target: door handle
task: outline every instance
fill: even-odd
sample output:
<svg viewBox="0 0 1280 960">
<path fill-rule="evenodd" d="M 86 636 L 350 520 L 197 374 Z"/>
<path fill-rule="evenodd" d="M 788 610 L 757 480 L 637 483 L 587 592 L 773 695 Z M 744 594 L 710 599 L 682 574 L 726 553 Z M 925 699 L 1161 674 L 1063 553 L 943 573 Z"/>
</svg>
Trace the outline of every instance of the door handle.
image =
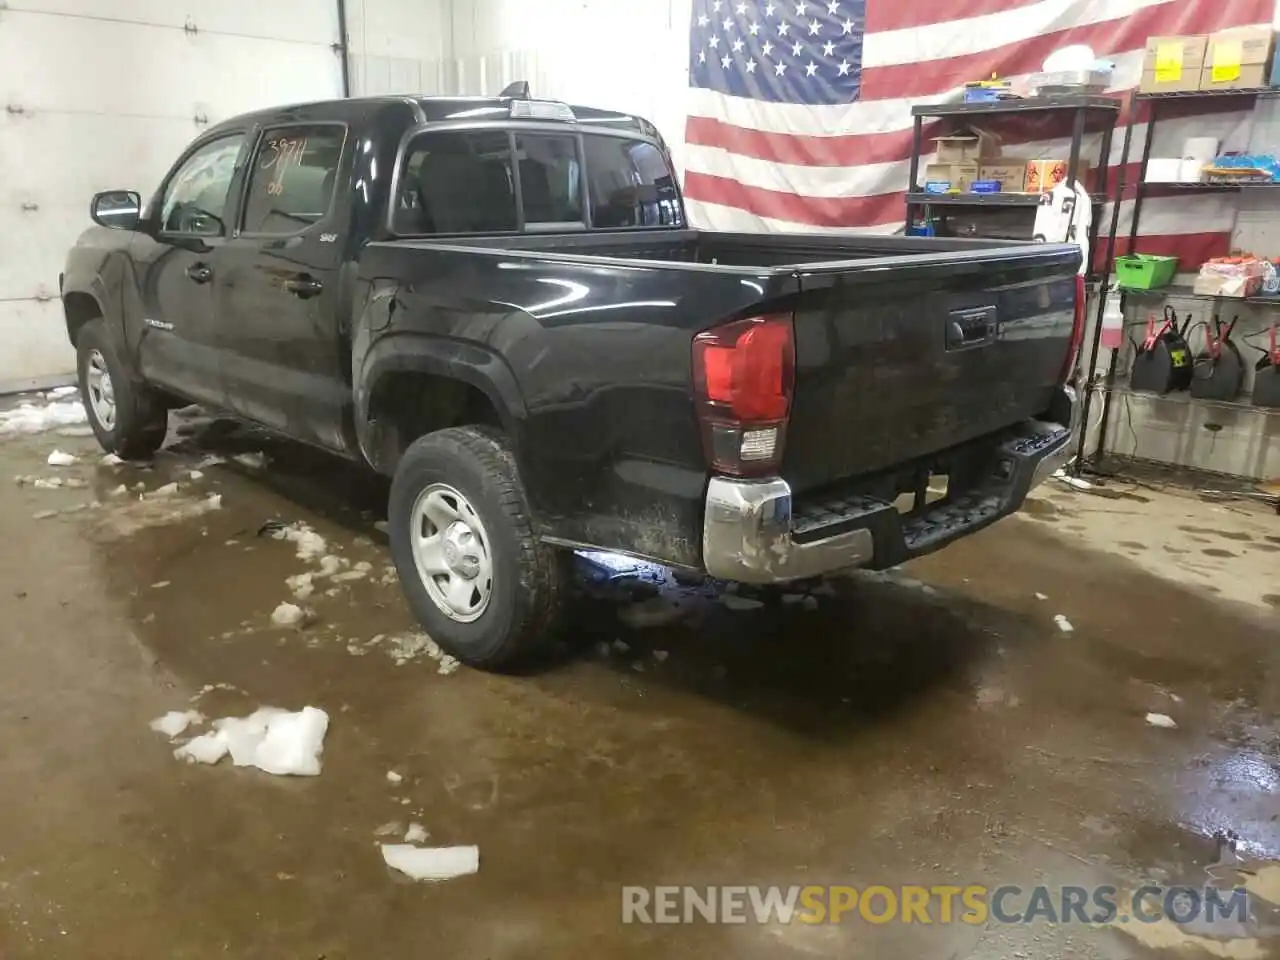
<svg viewBox="0 0 1280 960">
<path fill-rule="evenodd" d="M 199 284 L 207 283 L 212 279 L 213 273 L 212 269 L 206 265 L 201 263 L 196 263 L 188 267 L 185 274 L 193 281 Z"/>
<path fill-rule="evenodd" d="M 301 299 L 307 299 L 315 296 L 322 292 L 323 284 L 320 280 L 304 275 L 286 280 L 283 285 L 285 289 Z"/>
</svg>

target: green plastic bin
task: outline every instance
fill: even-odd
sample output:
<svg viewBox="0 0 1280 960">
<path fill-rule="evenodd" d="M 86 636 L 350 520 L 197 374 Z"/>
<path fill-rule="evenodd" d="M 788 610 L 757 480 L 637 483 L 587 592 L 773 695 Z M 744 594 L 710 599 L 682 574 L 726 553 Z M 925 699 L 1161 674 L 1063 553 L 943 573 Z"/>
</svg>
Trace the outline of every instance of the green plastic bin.
<svg viewBox="0 0 1280 960">
<path fill-rule="evenodd" d="M 1142 254 L 1131 254 L 1115 257 L 1115 270 L 1118 287 L 1133 289 L 1154 289 L 1168 285 L 1177 271 L 1178 257 Z"/>
</svg>

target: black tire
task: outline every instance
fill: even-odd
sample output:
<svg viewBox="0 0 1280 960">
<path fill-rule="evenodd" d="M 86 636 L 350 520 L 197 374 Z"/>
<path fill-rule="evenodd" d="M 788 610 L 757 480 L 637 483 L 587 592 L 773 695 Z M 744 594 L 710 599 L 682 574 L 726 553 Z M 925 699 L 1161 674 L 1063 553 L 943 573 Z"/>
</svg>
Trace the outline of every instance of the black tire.
<svg viewBox="0 0 1280 960">
<path fill-rule="evenodd" d="M 167 406 L 159 394 L 133 378 L 118 356 L 111 338 L 102 320 L 94 319 L 84 325 L 77 338 L 77 369 L 80 394 L 85 407 L 89 424 L 103 448 L 125 459 L 149 459 L 164 442 L 168 423 Z M 115 403 L 115 422 L 109 426 L 100 421 L 91 397 L 89 371 L 91 357 L 96 353 L 102 357 L 113 388 Z"/>
<path fill-rule="evenodd" d="M 408 603 L 425 630 L 444 650 L 470 666 L 491 670 L 507 670 L 528 664 L 543 648 L 555 627 L 567 593 L 569 566 L 568 553 L 542 544 L 535 536 L 524 491 L 507 438 L 493 431 L 475 427 L 457 427 L 426 434 L 410 445 L 398 464 L 392 483 L 388 511 L 388 532 L 392 556 Z M 471 622 L 459 622 L 444 611 L 431 596 L 415 561 L 412 545 L 415 503 L 431 484 L 447 484 L 469 501 L 485 531 L 492 570 L 492 585 L 487 607 Z"/>
</svg>

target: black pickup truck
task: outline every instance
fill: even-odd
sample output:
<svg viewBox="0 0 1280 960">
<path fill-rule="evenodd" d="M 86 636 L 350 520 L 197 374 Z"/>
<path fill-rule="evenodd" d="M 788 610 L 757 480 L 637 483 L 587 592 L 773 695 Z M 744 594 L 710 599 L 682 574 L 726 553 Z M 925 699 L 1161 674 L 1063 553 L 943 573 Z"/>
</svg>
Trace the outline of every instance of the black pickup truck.
<svg viewBox="0 0 1280 960">
<path fill-rule="evenodd" d="M 664 141 L 645 119 L 515 95 L 480 99 L 385 97 L 298 105 L 236 117 L 205 132 L 184 151 L 148 203 L 131 190 L 97 194 L 90 227 L 70 252 L 60 288 L 88 418 L 103 447 L 124 457 L 149 457 L 165 439 L 168 409 L 193 402 L 224 410 L 391 475 L 388 536 L 407 600 L 429 634 L 473 666 L 507 667 L 533 651 L 563 608 L 572 548 L 621 552 L 725 580 L 774 585 L 848 568 L 896 566 L 1018 510 L 1028 490 L 1065 461 L 1078 414 L 1071 377 L 1084 323 L 1077 246 L 858 235 L 741 235 L 690 229 Z"/>
</svg>

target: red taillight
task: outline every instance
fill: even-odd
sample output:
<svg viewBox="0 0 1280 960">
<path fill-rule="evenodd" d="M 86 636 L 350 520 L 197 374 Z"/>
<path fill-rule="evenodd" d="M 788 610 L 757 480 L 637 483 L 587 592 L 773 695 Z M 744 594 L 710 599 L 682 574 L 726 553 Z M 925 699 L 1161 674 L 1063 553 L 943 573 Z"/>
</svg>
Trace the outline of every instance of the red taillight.
<svg viewBox="0 0 1280 960">
<path fill-rule="evenodd" d="M 1083 275 L 1077 275 L 1075 279 L 1075 307 L 1072 334 L 1070 344 L 1059 379 L 1060 382 L 1065 382 L 1075 367 L 1084 337 L 1086 322 L 1086 289 Z"/>
<path fill-rule="evenodd" d="M 794 334 L 792 317 L 784 313 L 745 319 L 698 334 L 693 340 L 693 365 L 695 393 L 708 461 L 714 469 L 737 475 L 760 474 L 776 470 L 781 457 L 794 383 Z"/>
</svg>

